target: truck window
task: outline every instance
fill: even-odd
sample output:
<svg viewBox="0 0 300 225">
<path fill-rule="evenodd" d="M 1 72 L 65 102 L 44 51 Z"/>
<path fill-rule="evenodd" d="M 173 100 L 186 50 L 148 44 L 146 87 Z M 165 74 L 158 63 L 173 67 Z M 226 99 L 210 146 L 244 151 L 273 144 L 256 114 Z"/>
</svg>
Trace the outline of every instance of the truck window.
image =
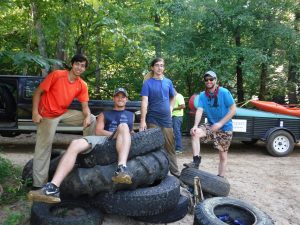
<svg viewBox="0 0 300 225">
<path fill-rule="evenodd" d="M 25 82 L 24 93 L 25 91 L 24 95 L 24 99 L 25 98 L 31 99 L 33 95 L 35 90 L 39 85 L 41 83 L 42 79 L 27 79 Z"/>
</svg>

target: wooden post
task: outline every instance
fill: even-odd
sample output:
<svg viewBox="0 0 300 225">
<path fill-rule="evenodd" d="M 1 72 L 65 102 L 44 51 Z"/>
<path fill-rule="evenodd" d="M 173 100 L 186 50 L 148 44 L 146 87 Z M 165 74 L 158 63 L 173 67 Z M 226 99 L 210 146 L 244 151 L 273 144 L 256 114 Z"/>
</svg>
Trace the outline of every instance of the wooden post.
<svg viewBox="0 0 300 225">
<path fill-rule="evenodd" d="M 195 178 L 194 176 L 194 206 L 196 206 L 199 202 L 204 200 L 201 184 L 200 179 L 197 175 Z"/>
</svg>

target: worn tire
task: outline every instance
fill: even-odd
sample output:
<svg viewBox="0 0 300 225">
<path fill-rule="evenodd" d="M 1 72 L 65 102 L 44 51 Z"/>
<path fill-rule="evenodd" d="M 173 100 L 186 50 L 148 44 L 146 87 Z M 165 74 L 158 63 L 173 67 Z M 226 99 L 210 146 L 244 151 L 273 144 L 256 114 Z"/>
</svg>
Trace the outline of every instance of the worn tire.
<svg viewBox="0 0 300 225">
<path fill-rule="evenodd" d="M 270 155 L 271 154 L 272 156 L 281 157 L 286 156 L 293 151 L 295 145 L 294 140 L 294 139 L 290 133 L 286 131 L 282 130 L 277 130 L 270 135 L 267 140 L 267 149 Z"/>
<path fill-rule="evenodd" d="M 133 189 L 137 187 L 143 186 L 147 186 L 153 184 L 156 180 L 160 180 L 166 177 L 168 173 L 169 169 L 169 164 L 168 157 L 163 149 L 156 150 L 158 151 L 151 152 L 143 156 L 138 156 L 128 161 L 127 164 L 128 171 L 132 174 L 132 184 L 114 184 L 111 179 L 114 174 L 117 167 L 117 163 L 104 166 L 98 165 L 92 168 L 75 168 L 64 180 L 60 187 L 61 192 L 62 196 L 67 196 L 78 197 L 83 195 L 87 195 L 92 196 L 100 192 L 107 191 L 126 189 Z"/>
<path fill-rule="evenodd" d="M 167 176 L 166 178 L 153 185 L 149 187 L 140 188 L 133 190 L 124 191 L 124 190 L 113 193 L 109 192 L 104 192 L 99 194 L 94 198 L 93 205 L 103 211 L 109 214 L 115 214 L 127 216 L 147 216 L 156 215 L 162 213 L 175 207 L 179 200 L 180 196 L 180 182 L 176 177 L 172 176 Z"/>
<path fill-rule="evenodd" d="M 163 146 L 164 144 L 164 137 L 160 128 L 152 128 L 141 132 L 135 133 L 132 135 L 130 151 L 129 150 L 128 160 L 136 156 L 145 154 Z M 116 150 L 116 141 L 115 139 L 109 140 L 102 144 L 96 145 L 90 153 L 86 154 L 79 154 L 77 161 L 80 166 L 78 167 L 86 167 L 90 168 L 96 165 L 107 165 L 116 162 L 118 158 Z"/>
<path fill-rule="evenodd" d="M 62 156 L 63 151 L 58 149 L 53 149 L 52 153 L 51 154 L 51 159 L 50 163 L 48 176 L 48 180 L 51 180 L 54 174 L 60 159 Z M 22 172 L 22 179 L 28 186 L 32 185 L 33 173 L 33 159 L 30 159 L 25 165 Z"/>
<path fill-rule="evenodd" d="M 226 197 L 216 197 L 205 200 L 197 205 L 195 208 L 194 225 L 222 225 L 227 224 L 220 220 L 217 216 L 227 214 L 233 219 L 237 219 L 245 224 L 250 225 L 274 225 L 273 220 L 265 213 L 256 207 L 245 202 L 238 200 Z"/>
<path fill-rule="evenodd" d="M 187 168 L 183 169 L 180 176 L 180 180 L 184 183 L 188 185 L 193 187 L 194 183 L 194 177 L 198 176 L 200 179 L 201 185 L 203 192 L 206 192 L 213 195 L 214 196 L 220 196 L 225 197 L 223 196 L 228 196 L 230 189 L 230 185 L 227 179 L 218 176 L 204 171 L 193 168 Z"/>
<path fill-rule="evenodd" d="M 172 209 L 156 215 L 150 216 L 146 216 L 130 217 L 133 219 L 139 221 L 150 223 L 171 223 L 180 220 L 185 217 L 188 212 L 190 202 L 188 198 L 185 196 L 183 196 L 181 195 L 179 200 L 176 206 Z"/>
<path fill-rule="evenodd" d="M 56 204 L 50 204 L 38 202 L 34 202 L 32 206 L 30 224 L 33 225 L 101 225 L 103 221 L 103 214 L 98 210 L 89 206 L 89 204 L 85 202 L 76 201 L 72 200 L 73 201 L 66 201 Z"/>
</svg>

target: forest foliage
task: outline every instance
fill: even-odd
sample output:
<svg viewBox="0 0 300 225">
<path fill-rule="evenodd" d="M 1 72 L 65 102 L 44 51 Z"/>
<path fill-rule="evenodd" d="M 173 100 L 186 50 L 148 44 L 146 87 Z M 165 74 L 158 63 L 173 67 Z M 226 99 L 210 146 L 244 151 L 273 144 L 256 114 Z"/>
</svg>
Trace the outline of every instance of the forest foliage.
<svg viewBox="0 0 300 225">
<path fill-rule="evenodd" d="M 77 53 L 83 53 L 89 58 L 90 64 L 83 77 L 88 83 L 91 96 L 98 99 L 109 99 L 115 87 L 122 86 L 129 90 L 130 99 L 139 99 L 144 74 L 149 70 L 149 62 L 156 57 L 163 57 L 166 61 L 166 76 L 171 78 L 177 90 L 187 97 L 204 89 L 202 74 L 209 70 L 214 70 L 218 76 L 219 83 L 230 90 L 239 104 L 245 102 L 255 95 L 262 100 L 273 100 L 279 102 L 299 103 L 300 69 L 300 5 L 298 0 L 104 0 L 0 0 L 0 74 L 45 76 L 52 70 L 69 66 L 70 58 Z"/>
</svg>

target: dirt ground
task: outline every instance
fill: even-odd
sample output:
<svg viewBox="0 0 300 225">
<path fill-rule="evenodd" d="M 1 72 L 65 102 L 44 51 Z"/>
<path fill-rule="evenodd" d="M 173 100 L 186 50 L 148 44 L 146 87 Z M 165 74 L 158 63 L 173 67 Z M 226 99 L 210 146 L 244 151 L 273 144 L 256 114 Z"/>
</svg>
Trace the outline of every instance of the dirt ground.
<svg viewBox="0 0 300 225">
<path fill-rule="evenodd" d="M 300 145 L 296 146 L 294 151 L 288 156 L 279 158 L 268 155 L 263 143 L 258 143 L 253 146 L 247 146 L 241 143 L 234 142 L 231 147 L 229 154 L 229 158 L 227 178 L 231 185 L 229 197 L 245 201 L 256 206 L 267 213 L 274 221 L 276 225 L 300 225 L 300 219 Z M 24 134 L 14 138 L 4 138 L 0 136 L 0 148 L 2 149 L 0 155 L 9 159 L 16 164 L 22 166 L 33 156 L 34 140 L 35 134 Z M 216 151 L 212 149 L 212 145 L 202 145 L 202 158 L 201 169 L 215 174 L 217 173 L 218 155 Z M 137 222 L 131 219 L 125 217 L 113 215 L 105 215 L 103 225 L 145 225 L 148 223 Z M 178 155 L 178 164 L 181 170 L 183 168 L 182 164 L 191 160 L 192 156 L 191 151 L 190 138 L 185 136 L 183 139 L 185 153 Z M 56 135 L 55 142 L 55 147 L 60 148 L 65 148 L 72 138 L 79 137 L 76 135 L 61 135 Z M 180 221 L 168 224 L 171 225 L 182 225 L 193 224 L 193 215 L 188 215 Z"/>
</svg>

